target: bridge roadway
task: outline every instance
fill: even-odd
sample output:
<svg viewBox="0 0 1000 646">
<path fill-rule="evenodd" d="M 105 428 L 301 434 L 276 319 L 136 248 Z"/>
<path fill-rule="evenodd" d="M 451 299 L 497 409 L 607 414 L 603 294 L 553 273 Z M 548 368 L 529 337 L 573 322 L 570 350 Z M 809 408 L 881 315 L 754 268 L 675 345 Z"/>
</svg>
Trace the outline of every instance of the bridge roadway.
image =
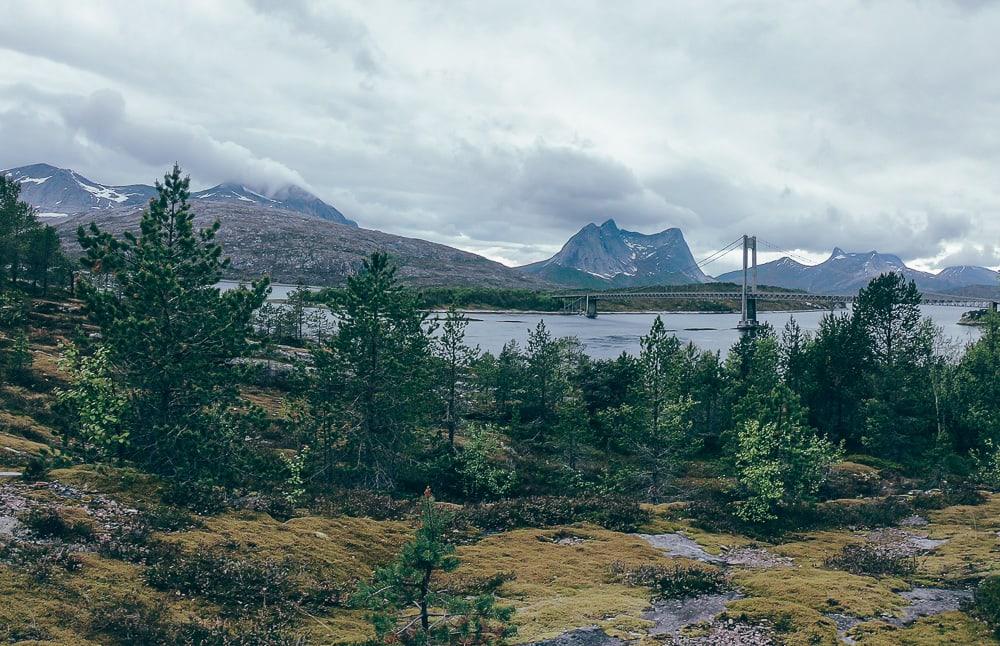
<svg viewBox="0 0 1000 646">
<path fill-rule="evenodd" d="M 591 292 L 554 294 L 553 297 L 567 300 L 572 299 L 574 303 L 567 303 L 568 309 L 578 304 L 584 312 L 591 301 L 610 300 L 661 299 L 716 300 L 731 300 L 740 301 L 743 297 L 742 291 L 652 291 L 650 292 Z M 816 294 L 796 292 L 771 292 L 759 291 L 746 293 L 746 298 L 758 301 L 792 301 L 826 305 L 832 307 L 853 302 L 858 296 L 850 295 Z M 921 304 L 979 308 L 997 308 L 997 303 L 988 299 L 939 295 L 923 296 Z"/>
</svg>

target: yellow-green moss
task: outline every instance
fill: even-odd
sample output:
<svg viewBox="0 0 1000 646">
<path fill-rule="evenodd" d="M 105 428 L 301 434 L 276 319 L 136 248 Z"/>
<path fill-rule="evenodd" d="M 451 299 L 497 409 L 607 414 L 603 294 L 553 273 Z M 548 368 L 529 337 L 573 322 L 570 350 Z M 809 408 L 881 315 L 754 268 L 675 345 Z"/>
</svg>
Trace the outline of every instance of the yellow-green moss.
<svg viewBox="0 0 1000 646">
<path fill-rule="evenodd" d="M 860 645 L 869 646 L 943 646 L 947 645 L 962 646 L 1000 644 L 987 627 L 962 612 L 950 612 L 930 617 L 921 618 L 909 626 L 900 628 L 883 622 L 869 622 L 856 627 L 849 633 Z"/>
<path fill-rule="evenodd" d="M 286 522 L 280 522 L 264 514 L 237 516 L 223 516 L 204 519 L 204 527 L 197 530 L 163 535 L 164 539 L 178 544 L 187 552 L 224 544 L 233 546 L 243 554 L 288 561 L 306 567 L 311 575 L 328 581 L 345 583 L 370 576 L 372 568 L 391 561 L 401 546 L 412 535 L 412 527 L 399 521 L 379 521 L 363 518 L 339 517 L 335 518 L 309 517 L 294 518 Z"/>
<path fill-rule="evenodd" d="M 457 551 L 463 562 L 459 571 L 484 576 L 510 571 L 517 578 L 501 587 L 501 596 L 517 608 L 515 619 L 518 629 L 517 642 L 526 642 L 556 636 L 567 630 L 592 625 L 600 625 L 613 632 L 632 635 L 648 624 L 642 623 L 641 614 L 649 605 L 649 591 L 607 582 L 610 564 L 617 561 L 633 564 L 682 562 L 664 556 L 639 537 L 608 531 L 594 526 L 576 525 L 570 531 L 589 537 L 585 542 L 563 546 L 550 540 L 560 529 L 543 530 L 531 529 L 517 530 L 489 537 L 473 545 L 462 547 Z"/>
<path fill-rule="evenodd" d="M 853 532 L 845 531 L 820 531 L 797 535 L 794 540 L 790 540 L 773 547 L 772 551 L 783 556 L 793 557 L 798 564 L 818 567 L 823 565 L 827 559 L 840 553 L 845 545 L 859 542 L 858 536 Z"/>
<path fill-rule="evenodd" d="M 111 496 L 125 501 L 142 502 L 158 502 L 162 484 L 156 477 L 132 468 L 121 468 L 104 465 L 91 465 L 87 464 L 52 470 L 49 476 L 54 480 L 87 491 Z"/>
<path fill-rule="evenodd" d="M 751 596 L 797 604 L 821 612 L 837 612 L 861 617 L 876 616 L 886 613 L 894 614 L 908 602 L 894 592 L 898 589 L 908 589 L 904 582 L 894 579 L 877 580 L 840 571 L 803 566 L 778 571 L 770 570 L 738 570 L 733 573 L 733 580 Z"/>
</svg>

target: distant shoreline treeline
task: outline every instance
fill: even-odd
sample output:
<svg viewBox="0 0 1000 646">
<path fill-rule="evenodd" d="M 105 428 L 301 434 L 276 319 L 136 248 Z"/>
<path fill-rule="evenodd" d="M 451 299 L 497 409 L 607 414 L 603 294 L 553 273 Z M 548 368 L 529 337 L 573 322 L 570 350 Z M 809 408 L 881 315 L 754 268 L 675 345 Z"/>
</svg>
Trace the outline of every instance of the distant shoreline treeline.
<svg viewBox="0 0 1000 646">
<path fill-rule="evenodd" d="M 564 311 L 564 299 L 554 297 L 553 292 L 514 288 L 474 287 L 424 287 L 419 290 L 419 298 L 422 309 L 442 309 L 452 306 L 464 310 L 509 310 L 551 312 Z M 728 312 L 737 311 L 741 305 L 737 302 L 694 299 L 645 299 L 630 301 L 602 301 L 601 310 L 608 312 L 641 311 L 685 311 Z M 643 292 L 669 289 L 673 291 L 731 291 L 739 287 L 729 283 L 660 286 L 652 286 L 622 290 L 611 290 L 616 292 L 629 291 Z M 315 304 L 335 302 L 345 294 L 345 288 L 335 287 L 326 287 L 316 291 L 303 294 L 307 301 Z M 807 305 L 803 303 L 762 301 L 759 310 L 792 310 L 807 309 Z M 566 289 L 563 293 L 573 293 L 578 290 Z"/>
</svg>

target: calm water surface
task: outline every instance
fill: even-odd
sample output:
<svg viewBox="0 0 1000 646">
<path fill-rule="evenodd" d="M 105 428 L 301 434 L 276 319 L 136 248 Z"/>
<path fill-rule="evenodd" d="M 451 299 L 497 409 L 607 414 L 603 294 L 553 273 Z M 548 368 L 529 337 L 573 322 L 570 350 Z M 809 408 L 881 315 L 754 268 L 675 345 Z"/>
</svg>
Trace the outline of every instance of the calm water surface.
<svg viewBox="0 0 1000 646">
<path fill-rule="evenodd" d="M 595 320 L 579 315 L 512 313 L 490 313 L 470 312 L 466 338 L 468 344 L 496 354 L 512 338 L 524 347 L 530 329 L 534 329 L 540 319 L 544 321 L 554 337 L 575 336 L 583 343 L 588 354 L 598 358 L 613 358 L 624 352 L 639 353 L 639 338 L 648 332 L 657 313 L 601 313 Z M 739 332 L 734 328 L 740 319 L 738 314 L 683 312 L 660 312 L 668 329 L 684 342 L 690 341 L 705 350 L 726 352 L 738 338 Z M 945 337 L 954 340 L 960 347 L 979 338 L 979 328 L 957 325 L 966 308 L 942 306 L 922 306 L 923 315 L 930 317 L 943 331 Z M 779 334 L 790 317 L 794 317 L 804 331 L 815 331 L 825 311 L 810 310 L 797 312 L 758 312 L 758 320 L 771 324 Z M 273 285 L 271 299 L 283 299 L 295 287 L 288 285 Z M 219 287 L 230 288 L 237 283 L 222 280 Z"/>
<path fill-rule="evenodd" d="M 466 331 L 466 343 L 495 353 L 500 351 L 505 343 L 514 338 L 523 348 L 530 330 L 542 319 L 554 336 L 576 336 L 585 345 L 587 353 L 597 358 L 614 358 L 624 351 L 635 354 L 639 353 L 639 338 L 648 332 L 657 313 L 626 314 L 622 313 L 600 314 L 595 320 L 576 315 L 546 314 L 497 314 L 469 313 L 470 322 Z M 738 338 L 739 332 L 734 328 L 739 320 L 739 314 L 665 312 L 660 314 L 667 328 L 685 342 L 690 341 L 705 350 L 726 352 Z M 958 342 L 961 346 L 978 338 L 978 328 L 957 325 L 965 309 L 959 307 L 923 306 L 921 311 L 943 329 L 945 336 Z M 816 330 L 825 311 L 803 311 L 799 312 L 758 312 L 758 321 L 770 323 L 779 333 L 792 315 L 803 330 Z"/>
</svg>

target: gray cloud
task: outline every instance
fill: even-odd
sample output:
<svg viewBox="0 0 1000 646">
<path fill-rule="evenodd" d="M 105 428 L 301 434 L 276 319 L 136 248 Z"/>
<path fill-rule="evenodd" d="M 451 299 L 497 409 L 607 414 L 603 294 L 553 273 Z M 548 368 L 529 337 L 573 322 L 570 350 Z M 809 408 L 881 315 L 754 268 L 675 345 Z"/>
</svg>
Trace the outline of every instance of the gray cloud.
<svg viewBox="0 0 1000 646">
<path fill-rule="evenodd" d="M 960 259 L 1000 265 L 996 241 L 1000 239 L 1000 76 L 996 76 L 1000 4 L 975 0 L 854 0 L 824 5 L 764 1 L 752 5 L 699 2 L 552 3 L 426 3 L 223 0 L 213 3 L 183 2 L 168 14 L 148 2 L 69 3 L 38 0 L 9 7 L 0 30 L 0 167 L 42 160 L 75 168 L 94 179 L 118 183 L 150 181 L 177 159 L 202 186 L 228 179 L 272 187 L 289 182 L 306 185 L 365 226 L 451 244 L 512 263 L 544 258 L 584 224 L 613 216 L 622 226 L 648 232 L 681 225 L 696 254 L 707 254 L 745 231 L 800 253 L 822 256 L 835 245 L 858 250 L 878 248 L 932 269 Z"/>
</svg>

